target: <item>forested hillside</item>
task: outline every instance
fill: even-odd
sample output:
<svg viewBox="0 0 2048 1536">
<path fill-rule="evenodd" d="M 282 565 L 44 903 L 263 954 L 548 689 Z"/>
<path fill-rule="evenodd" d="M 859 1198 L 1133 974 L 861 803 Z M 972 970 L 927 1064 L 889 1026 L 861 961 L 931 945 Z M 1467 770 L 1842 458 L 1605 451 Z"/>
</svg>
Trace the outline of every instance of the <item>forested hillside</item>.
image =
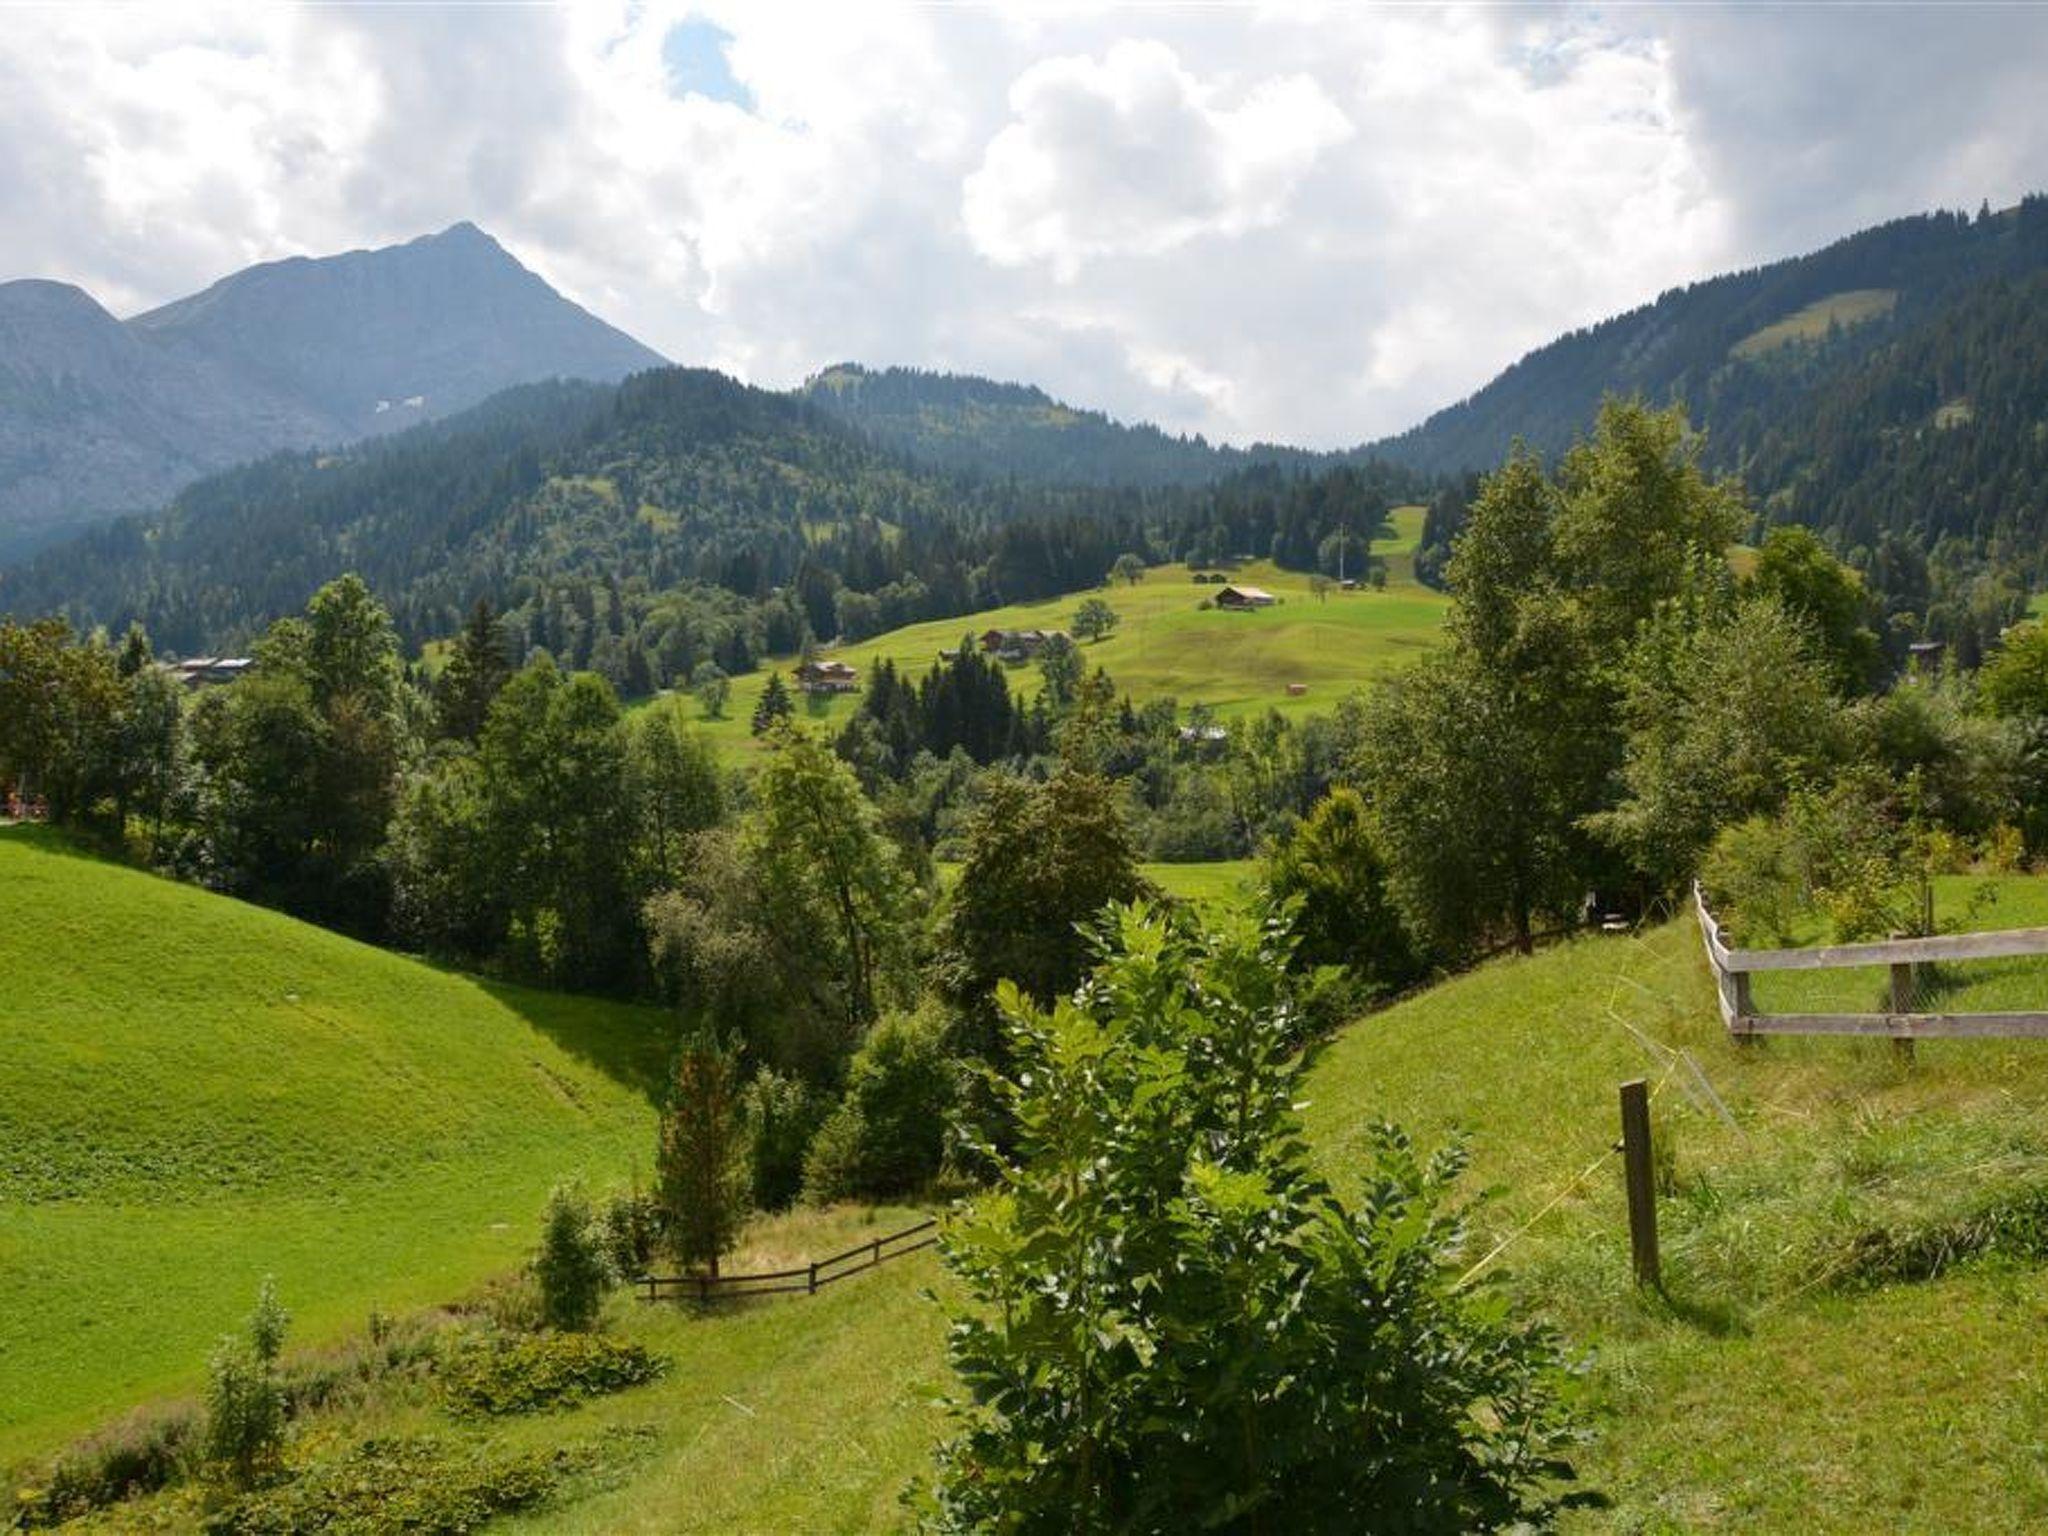
<svg viewBox="0 0 2048 1536">
<path fill-rule="evenodd" d="M 1459 473 L 1498 462 L 1516 437 L 1545 454 L 1557 454 L 1587 424 L 1605 393 L 1640 394 L 1655 404 L 1682 403 L 1707 438 L 1707 467 L 1743 476 L 1766 523 L 1801 522 L 1832 533 L 1860 567 L 1870 570 L 1888 533 L 1926 558 L 1948 537 L 2036 573 L 2048 516 L 2048 332 L 2048 198 L 2035 196 L 2001 213 L 1924 215 L 1859 233 L 1816 254 L 1674 290 L 1643 308 L 1563 338 L 1525 358 L 1477 394 L 1376 449 L 1400 463 L 1432 473 Z M 1426 539 L 1442 555 L 1456 518 Z"/>
<path fill-rule="evenodd" d="M 161 647 L 184 654 L 239 646 L 341 571 L 358 571 L 389 604 L 402 637 L 415 644 L 453 633 L 478 598 L 508 614 L 517 654 L 537 646 L 636 695 L 712 662 L 729 673 L 834 637 L 856 640 L 892 627 L 1095 586 L 1126 552 L 1147 560 L 1253 554 L 1302 570 L 1349 551 L 1355 569 L 1389 502 L 1413 477 L 1367 466 L 1309 476 L 1269 466 L 1246 471 L 1214 489 L 1045 486 L 937 473 L 882 449 L 807 403 L 698 369 L 644 373 L 614 388 L 557 383 L 511 391 L 462 416 L 338 453 L 285 454 L 214 477 L 187 490 L 159 520 L 116 523 L 0 576 L 0 612 L 64 613 L 80 624 L 141 622 Z"/>
<path fill-rule="evenodd" d="M 878 442 L 938 468 L 1059 483 L 1150 486 L 1202 484 L 1257 463 L 1312 464 L 1334 457 L 1266 443 L 1244 448 L 1210 444 L 1202 437 L 1173 436 L 1150 424 L 1126 425 L 1099 412 L 1065 405 L 1034 386 L 906 368 L 871 369 L 847 363 L 824 370 L 806 382 L 800 394 Z"/>
</svg>

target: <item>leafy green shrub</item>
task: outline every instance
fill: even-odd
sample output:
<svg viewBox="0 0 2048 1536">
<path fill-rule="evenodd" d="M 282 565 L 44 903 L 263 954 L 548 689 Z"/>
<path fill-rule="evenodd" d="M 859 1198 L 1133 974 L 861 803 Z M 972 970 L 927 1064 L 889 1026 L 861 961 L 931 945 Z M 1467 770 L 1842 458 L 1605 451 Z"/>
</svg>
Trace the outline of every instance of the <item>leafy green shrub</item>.
<svg viewBox="0 0 2048 1536">
<path fill-rule="evenodd" d="M 336 1536 L 368 1536 L 383 1532 L 456 1533 L 472 1531 L 495 1516 L 533 1507 L 553 1492 L 563 1475 L 580 1468 L 590 1453 L 576 1450 L 508 1453 L 486 1446 L 455 1446 L 425 1436 L 368 1440 L 341 1456 L 314 1464 L 278 1488 L 243 1498 L 210 1516 L 205 1528 L 218 1536 L 297 1536 L 318 1531 Z"/>
<path fill-rule="evenodd" d="M 1118 910 L 1119 943 L 1081 994 L 1047 1014 L 1005 988 L 1014 1074 L 1003 1084 L 1016 1128 L 1015 1155 L 1001 1160 L 999 1187 L 957 1222 L 943 1249 L 971 1304 L 953 1323 L 949 1354 L 970 1399 L 956 1408 L 962 1432 L 942 1449 L 930 1516 L 939 1529 L 1013 1531 L 1218 1529 L 1470 1531 L 1544 1524 L 1573 1473 L 1558 1455 L 1568 1437 L 1557 1348 L 1545 1331 L 1511 1320 L 1502 1302 L 1458 1290 L 1464 1226 L 1445 1200 L 1464 1163 L 1457 1150 L 1422 1159 L 1399 1131 L 1382 1129 L 1360 1199 L 1347 1205 L 1312 1171 L 1295 1114 L 1303 1070 L 1287 999 L 1287 943 L 1248 920 L 1212 938 L 1182 939 L 1153 912 Z"/>
<path fill-rule="evenodd" d="M 17 1491 L 13 1520 L 23 1530 L 56 1525 L 117 1502 L 159 1490 L 186 1475 L 197 1456 L 203 1424 L 198 1409 L 187 1402 L 165 1408 L 139 1411 L 64 1450 L 37 1485 Z"/>
<path fill-rule="evenodd" d="M 830 1100 L 796 1078 L 765 1069 L 754 1076 L 742 1094 L 742 1114 L 749 1142 L 754 1206 L 768 1211 L 787 1207 L 802 1190 L 806 1150 L 831 1109 Z"/>
<path fill-rule="evenodd" d="M 470 1336 L 444 1353 L 441 1371 L 448 1406 L 456 1413 L 491 1417 L 541 1411 L 612 1393 L 656 1379 L 666 1369 L 666 1362 L 639 1344 L 586 1333 L 538 1333 L 534 1334 Z"/>
<path fill-rule="evenodd" d="M 944 1155 L 946 1125 L 958 1099 L 958 1073 L 946 1047 L 944 1021 L 934 1008 L 887 1016 L 872 1031 L 851 1063 L 845 1096 L 814 1137 L 805 1164 L 805 1193 L 810 1200 L 881 1199 L 919 1189 L 937 1176 Z"/>
<path fill-rule="evenodd" d="M 614 1191 L 607 1199 L 598 1219 L 608 1259 L 616 1276 L 630 1278 L 646 1273 L 659 1246 L 661 1238 L 661 1212 L 659 1203 L 651 1193 L 643 1192 L 636 1187 L 626 1191 Z"/>
<path fill-rule="evenodd" d="M 206 1412 L 205 1455 L 234 1485 L 247 1488 L 276 1468 L 281 1455 L 287 1403 L 275 1366 L 290 1319 L 277 1300 L 271 1279 L 264 1280 L 256 1308 L 245 1326 L 246 1338 L 223 1338 L 210 1361 Z"/>
<path fill-rule="evenodd" d="M 614 1279 L 604 1232 L 595 1223 L 588 1199 L 578 1184 L 556 1184 L 545 1207 L 541 1245 L 532 1266 L 539 1289 L 542 1318 L 549 1327 L 573 1331 L 589 1329 L 595 1322 Z"/>
</svg>

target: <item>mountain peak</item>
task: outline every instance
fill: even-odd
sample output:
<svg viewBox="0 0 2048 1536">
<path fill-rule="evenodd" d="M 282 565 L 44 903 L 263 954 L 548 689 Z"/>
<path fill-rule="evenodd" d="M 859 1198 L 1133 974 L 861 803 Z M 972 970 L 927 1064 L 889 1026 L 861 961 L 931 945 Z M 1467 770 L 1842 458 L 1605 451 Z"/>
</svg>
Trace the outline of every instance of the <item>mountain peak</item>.
<svg viewBox="0 0 2048 1536">
<path fill-rule="evenodd" d="M 474 223 L 466 220 L 394 246 L 262 263 L 223 278 L 200 292 L 121 322 L 72 284 L 35 280 L 0 285 L 0 544 L 16 529 L 73 522 L 157 505 L 199 473 L 284 448 L 345 443 L 465 409 L 508 387 L 554 379 L 613 380 L 666 363 L 664 358 L 566 299 Z"/>
<path fill-rule="evenodd" d="M 501 242 L 473 221 L 461 220 L 437 232 L 421 235 L 394 249 L 417 248 L 434 248 L 493 253 L 512 259 Z M 373 251 L 367 254 L 381 254 Z"/>
</svg>

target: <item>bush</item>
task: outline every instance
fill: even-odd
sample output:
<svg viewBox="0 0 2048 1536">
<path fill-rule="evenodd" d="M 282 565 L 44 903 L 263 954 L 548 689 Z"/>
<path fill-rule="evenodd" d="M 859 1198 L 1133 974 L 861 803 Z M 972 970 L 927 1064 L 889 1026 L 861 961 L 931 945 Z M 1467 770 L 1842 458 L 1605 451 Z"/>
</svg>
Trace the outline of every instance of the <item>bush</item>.
<svg viewBox="0 0 2048 1536">
<path fill-rule="evenodd" d="M 640 1191 L 637 1186 L 627 1191 L 615 1191 L 608 1197 L 599 1220 L 607 1258 L 616 1277 L 631 1278 L 646 1273 L 661 1243 L 661 1212 L 658 1200 L 650 1193 Z"/>
<path fill-rule="evenodd" d="M 944 1021 L 933 1008 L 885 1017 L 873 1030 L 851 1063 L 845 1097 L 817 1132 L 805 1161 L 805 1197 L 820 1204 L 843 1199 L 877 1200 L 916 1191 L 937 1177 L 944 1155 L 946 1126 L 959 1097 L 957 1072 L 946 1046 Z"/>
<path fill-rule="evenodd" d="M 743 1092 L 741 1110 L 748 1139 L 754 1206 L 770 1210 L 785 1208 L 802 1192 L 806 1152 L 831 1107 L 829 1100 L 796 1078 L 765 1069 L 757 1073 Z"/>
<path fill-rule="evenodd" d="M 614 1279 L 604 1234 L 593 1219 L 590 1205 L 579 1185 L 559 1183 L 551 1193 L 544 1213 L 541 1245 L 532 1265 L 539 1288 L 542 1319 L 549 1327 L 575 1332 L 593 1326 Z"/>
<path fill-rule="evenodd" d="M 576 1451 L 506 1453 L 487 1446 L 453 1446 L 424 1436 L 368 1440 L 341 1456 L 314 1465 L 280 1488 L 242 1499 L 209 1517 L 205 1529 L 220 1536 L 300 1536 L 308 1531 L 458 1533 L 471 1531 L 498 1515 L 533 1507 L 553 1491 L 564 1473 L 579 1468 L 589 1457 Z"/>
<path fill-rule="evenodd" d="M 1192 941 L 1143 908 L 1119 911 L 1119 945 L 1080 995 L 1046 1014 L 1006 988 L 1013 1074 L 1003 1086 L 1017 1132 L 997 1188 L 957 1221 L 942 1250 L 969 1303 L 951 1325 L 950 1359 L 971 1400 L 955 1409 L 962 1433 L 941 1449 L 932 1515 L 940 1529 L 1015 1531 L 1228 1529 L 1461 1531 L 1543 1527 L 1572 1471 L 1558 1456 L 1571 1428 L 1561 1405 L 1562 1364 L 1550 1335 L 1457 1288 L 1465 1228 L 1446 1198 L 1464 1163 L 1456 1150 L 1422 1159 L 1399 1131 L 1381 1129 L 1359 1201 L 1347 1205 L 1311 1168 L 1295 1112 L 1304 1071 L 1288 1000 L 1286 944 L 1252 922 Z"/>
<path fill-rule="evenodd" d="M 655 1380 L 665 1370 L 665 1362 L 638 1344 L 587 1333 L 467 1335 L 446 1351 L 442 1363 L 443 1388 L 450 1410 L 460 1414 L 494 1417 L 535 1412 L 565 1406 Z"/>
<path fill-rule="evenodd" d="M 14 1523 L 28 1530 L 56 1525 L 120 1501 L 159 1490 L 186 1476 L 199 1450 L 203 1423 L 198 1409 L 187 1402 L 166 1408 L 137 1412 L 64 1450 L 37 1485 L 17 1491 Z"/>
<path fill-rule="evenodd" d="M 278 1373 L 288 1419 L 312 1410 L 365 1402 L 395 1376 L 425 1376 L 431 1372 L 437 1360 L 440 1333 L 448 1324 L 435 1316 L 395 1321 L 374 1310 L 370 1317 L 367 1337 L 315 1354 L 298 1356 Z"/>
<path fill-rule="evenodd" d="M 257 1306 L 245 1326 L 246 1338 L 224 1337 L 210 1360 L 204 1454 L 235 1486 L 249 1487 L 276 1468 L 281 1455 L 286 1414 L 286 1398 L 275 1366 L 290 1319 L 276 1298 L 273 1283 L 267 1278 L 260 1289 Z"/>
</svg>

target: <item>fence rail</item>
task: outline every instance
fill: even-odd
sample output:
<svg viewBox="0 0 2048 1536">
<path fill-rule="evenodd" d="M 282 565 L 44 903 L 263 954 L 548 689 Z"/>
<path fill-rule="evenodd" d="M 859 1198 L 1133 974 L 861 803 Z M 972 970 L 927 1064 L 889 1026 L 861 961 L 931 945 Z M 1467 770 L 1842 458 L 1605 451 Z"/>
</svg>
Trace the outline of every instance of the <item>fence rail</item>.
<svg viewBox="0 0 2048 1536">
<path fill-rule="evenodd" d="M 1704 946 L 1715 977 L 1720 1012 L 1728 1031 L 1738 1037 L 1802 1034 L 1889 1037 L 1907 1050 L 1915 1039 L 1978 1037 L 2048 1038 L 2048 1011 L 1948 1013 L 1917 1010 L 1913 1005 L 1920 964 L 2048 955 L 2048 928 L 2013 929 L 1794 949 L 1740 949 L 1729 945 L 1697 882 L 1693 894 Z M 1750 977 L 1756 973 L 1866 968 L 1887 967 L 1891 975 L 1891 1009 L 1872 1013 L 1762 1013 L 1753 1005 Z"/>
<path fill-rule="evenodd" d="M 664 1296 L 696 1299 L 701 1302 L 780 1294 L 815 1294 L 825 1286 L 937 1244 L 938 1218 L 932 1218 L 799 1268 L 732 1275 L 641 1276 L 633 1282 L 645 1301 L 654 1301 Z"/>
</svg>

